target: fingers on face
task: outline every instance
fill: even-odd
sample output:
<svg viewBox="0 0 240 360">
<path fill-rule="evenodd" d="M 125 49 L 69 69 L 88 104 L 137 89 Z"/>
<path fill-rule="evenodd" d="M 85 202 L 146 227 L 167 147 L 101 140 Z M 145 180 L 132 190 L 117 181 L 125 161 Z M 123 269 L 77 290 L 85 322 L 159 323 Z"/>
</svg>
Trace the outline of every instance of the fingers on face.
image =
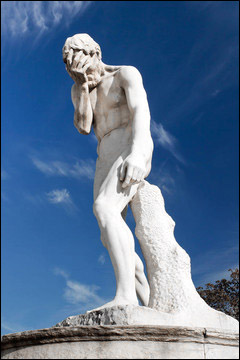
<svg viewBox="0 0 240 360">
<path fill-rule="evenodd" d="M 77 63 L 76 58 L 78 55 L 77 53 L 74 53 L 72 57 L 72 62 L 71 66 L 72 68 L 76 68 Z"/>
<path fill-rule="evenodd" d="M 91 66 L 91 63 L 86 63 L 82 68 L 83 73 L 85 73 L 87 69 Z"/>
<path fill-rule="evenodd" d="M 72 68 L 77 68 L 79 64 L 79 63 L 85 56 L 85 55 L 81 49 L 80 51 L 76 51 L 73 53 L 72 60 Z"/>
<path fill-rule="evenodd" d="M 81 50 L 77 52 L 74 57 L 75 67 L 77 65 L 80 60 L 81 60 L 84 55 L 82 50 Z"/>
<path fill-rule="evenodd" d="M 91 54 L 88 54 L 82 50 L 74 49 L 71 48 L 69 51 L 66 61 L 66 63 L 68 67 L 77 68 L 79 69 L 83 67 L 90 58 L 93 58 L 98 55 L 96 53 L 89 55 Z"/>
<path fill-rule="evenodd" d="M 77 65 L 78 69 L 81 69 L 86 65 L 90 58 L 90 55 L 86 55 L 88 56 L 85 56 L 82 58 L 81 59 L 79 62 L 78 67 Z"/>
<path fill-rule="evenodd" d="M 67 66 L 71 66 L 72 62 L 73 53 L 73 49 L 70 49 L 68 54 L 67 57 L 66 62 Z"/>
</svg>

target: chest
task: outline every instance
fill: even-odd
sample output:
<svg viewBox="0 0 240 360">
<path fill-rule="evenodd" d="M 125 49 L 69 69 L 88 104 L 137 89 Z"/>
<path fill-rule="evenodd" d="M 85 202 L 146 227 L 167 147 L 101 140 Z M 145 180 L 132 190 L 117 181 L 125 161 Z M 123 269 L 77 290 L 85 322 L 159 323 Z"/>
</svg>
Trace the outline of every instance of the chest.
<svg viewBox="0 0 240 360">
<path fill-rule="evenodd" d="M 90 94 L 90 99 L 92 108 L 95 115 L 102 113 L 109 112 L 111 109 L 115 109 L 126 103 L 126 97 L 124 91 L 120 86 L 118 82 L 114 76 L 112 76 L 103 80 Z"/>
</svg>

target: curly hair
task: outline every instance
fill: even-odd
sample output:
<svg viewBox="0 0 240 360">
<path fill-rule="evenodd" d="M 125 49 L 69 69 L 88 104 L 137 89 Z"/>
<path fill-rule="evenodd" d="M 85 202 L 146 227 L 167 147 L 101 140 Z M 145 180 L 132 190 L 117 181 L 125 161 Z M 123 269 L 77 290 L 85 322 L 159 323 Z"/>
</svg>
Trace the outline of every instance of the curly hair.
<svg viewBox="0 0 240 360">
<path fill-rule="evenodd" d="M 77 34 L 71 37 L 68 37 L 66 41 L 62 50 L 63 56 L 63 61 L 66 62 L 67 57 L 70 50 L 71 49 L 75 49 L 84 50 L 88 53 L 92 52 L 97 53 L 98 56 L 101 61 L 101 49 L 99 45 L 87 34 L 82 33 L 84 34 Z"/>
</svg>

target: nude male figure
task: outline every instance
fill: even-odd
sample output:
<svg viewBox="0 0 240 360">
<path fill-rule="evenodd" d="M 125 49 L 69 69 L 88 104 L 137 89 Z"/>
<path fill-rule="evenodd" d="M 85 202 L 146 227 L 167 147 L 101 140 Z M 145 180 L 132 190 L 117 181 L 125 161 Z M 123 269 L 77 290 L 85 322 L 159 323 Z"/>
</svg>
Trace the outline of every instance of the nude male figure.
<svg viewBox="0 0 240 360">
<path fill-rule="evenodd" d="M 93 210 L 100 227 L 102 243 L 108 250 L 114 269 L 116 280 L 116 294 L 113 300 L 99 308 L 121 305 L 138 304 L 137 296 L 144 306 L 148 306 L 149 296 L 149 286 L 144 273 L 143 264 L 134 249 L 134 238 L 124 219 L 124 213 L 129 203 L 135 194 L 142 180 L 147 177 L 150 172 L 153 146 L 150 130 L 150 116 L 146 93 L 144 89 L 141 76 L 137 69 L 131 66 L 108 66 L 101 61 L 101 50 L 98 44 L 87 34 L 78 34 L 66 40 L 63 50 L 63 59 L 66 65 L 66 69 L 75 83 L 72 88 L 72 99 L 75 110 L 74 117 L 74 125 L 81 134 L 89 134 L 92 126 L 98 141 L 97 158 L 94 186 L 94 201 Z"/>
</svg>

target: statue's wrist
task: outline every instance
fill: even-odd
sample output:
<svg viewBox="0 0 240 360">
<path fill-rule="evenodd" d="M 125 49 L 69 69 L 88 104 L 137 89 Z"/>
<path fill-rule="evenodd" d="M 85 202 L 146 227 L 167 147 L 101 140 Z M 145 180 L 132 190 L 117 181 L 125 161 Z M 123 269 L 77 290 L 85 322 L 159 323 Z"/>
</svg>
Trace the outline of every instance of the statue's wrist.
<svg viewBox="0 0 240 360">
<path fill-rule="evenodd" d="M 153 142 L 151 137 L 147 138 L 146 137 L 143 139 L 139 139 L 137 142 L 136 140 L 132 142 L 131 151 L 131 153 L 138 154 L 142 154 L 146 156 L 147 156 L 153 152 Z"/>
<path fill-rule="evenodd" d="M 77 79 L 76 84 L 81 92 L 89 92 L 88 84 L 87 81 L 82 82 L 78 80 Z"/>
</svg>

